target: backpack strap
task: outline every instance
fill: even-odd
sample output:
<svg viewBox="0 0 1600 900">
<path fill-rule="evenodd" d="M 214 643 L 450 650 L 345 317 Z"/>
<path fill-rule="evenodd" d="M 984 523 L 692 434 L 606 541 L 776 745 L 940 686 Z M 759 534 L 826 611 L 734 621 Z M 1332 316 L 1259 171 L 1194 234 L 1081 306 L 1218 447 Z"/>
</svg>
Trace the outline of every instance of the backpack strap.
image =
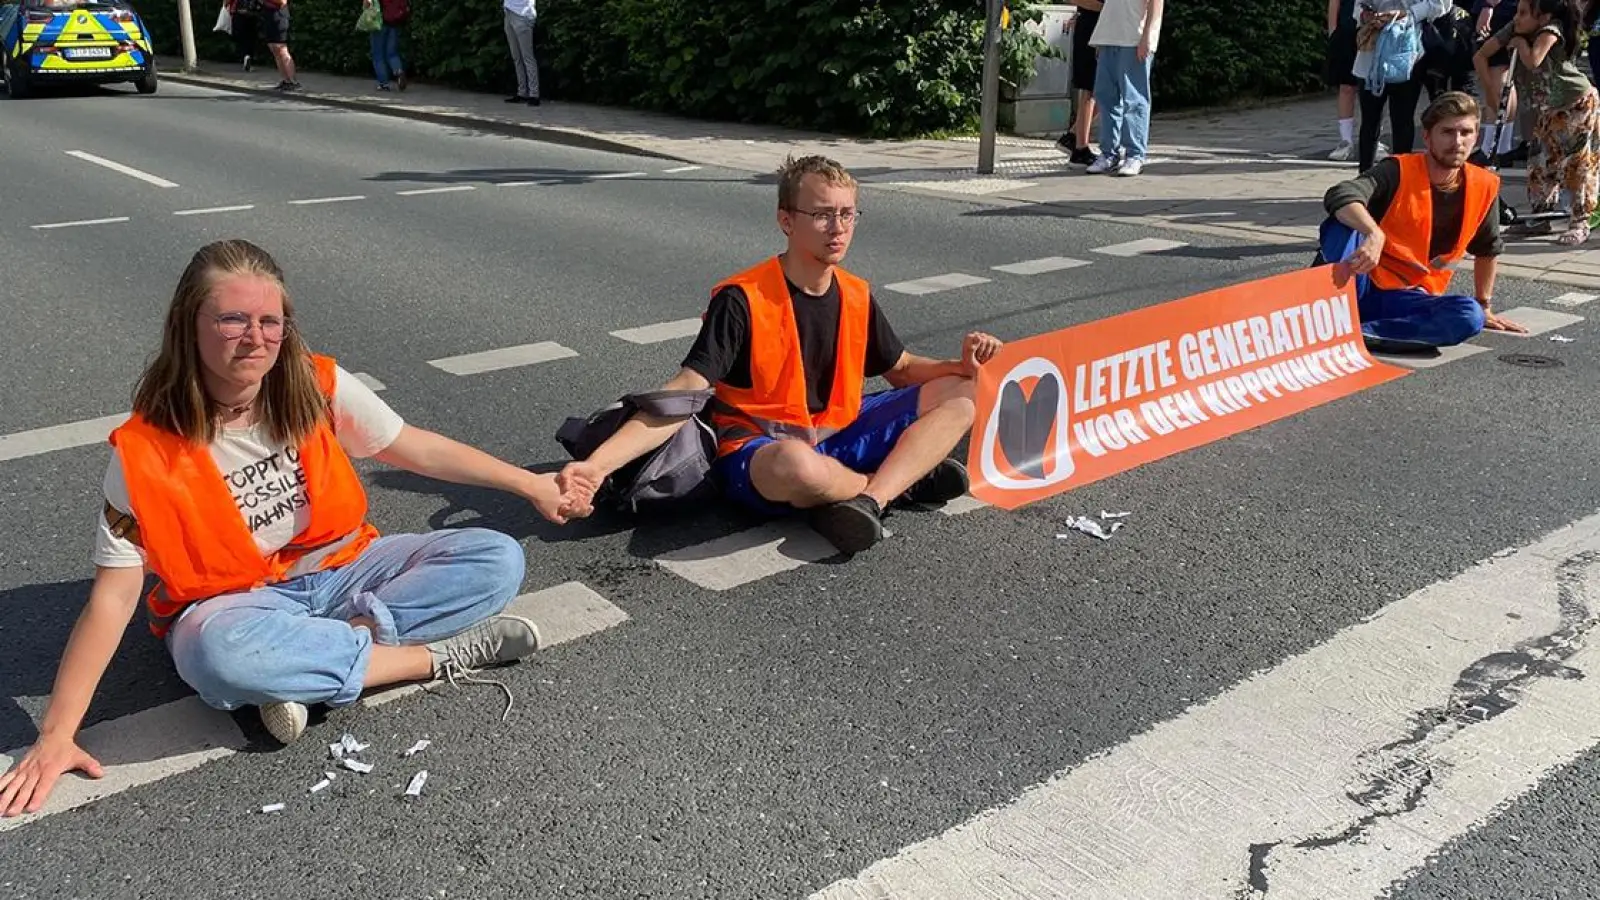
<svg viewBox="0 0 1600 900">
<path fill-rule="evenodd" d="M 708 388 L 703 390 L 684 389 L 644 392 L 627 395 L 622 402 L 650 415 L 669 418 L 687 417 L 699 414 L 711 400 L 715 389 Z"/>
</svg>

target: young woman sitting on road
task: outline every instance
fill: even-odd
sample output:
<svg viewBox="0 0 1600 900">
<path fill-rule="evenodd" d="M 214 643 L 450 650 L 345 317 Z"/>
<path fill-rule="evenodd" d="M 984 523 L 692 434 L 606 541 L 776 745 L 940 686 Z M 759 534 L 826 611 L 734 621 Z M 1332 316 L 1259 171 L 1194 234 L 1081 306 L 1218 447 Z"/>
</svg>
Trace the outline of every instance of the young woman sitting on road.
<svg viewBox="0 0 1600 900">
<path fill-rule="evenodd" d="M 140 600 L 146 570 L 157 578 L 145 599 L 151 631 L 166 642 L 178 673 L 209 706 L 225 710 L 257 705 L 266 729 L 286 744 L 305 731 L 308 704 L 347 705 L 373 686 L 438 677 L 455 678 L 477 668 L 514 661 L 539 649 L 539 636 L 531 621 L 500 613 L 522 584 L 525 560 L 519 543 L 499 532 L 473 528 L 381 537 L 367 521 L 367 497 L 350 457 L 369 457 L 432 478 L 505 490 L 527 499 L 546 518 L 560 523 L 584 485 L 564 499 L 551 476 L 530 473 L 463 444 L 406 424 L 373 392 L 327 357 L 311 354 L 299 333 L 280 267 L 264 250 L 233 239 L 202 247 L 183 273 L 169 309 L 160 353 L 139 379 L 130 420 L 114 432 L 94 553 L 96 572 L 87 604 L 69 637 L 37 742 L 13 770 L 0 776 L 0 816 L 37 811 L 64 772 L 101 776 L 101 765 L 76 744 L 76 733 Z"/>
</svg>

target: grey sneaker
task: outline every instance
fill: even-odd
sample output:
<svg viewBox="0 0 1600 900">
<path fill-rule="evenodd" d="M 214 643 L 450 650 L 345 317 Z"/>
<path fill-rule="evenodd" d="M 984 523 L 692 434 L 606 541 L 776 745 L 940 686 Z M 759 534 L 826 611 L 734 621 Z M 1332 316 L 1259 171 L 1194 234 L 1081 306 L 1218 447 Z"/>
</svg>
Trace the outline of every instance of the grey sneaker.
<svg viewBox="0 0 1600 900">
<path fill-rule="evenodd" d="M 502 722 L 508 716 L 514 701 L 510 689 L 499 682 L 472 676 L 481 668 L 509 664 L 540 650 L 542 641 L 536 625 L 526 618 L 508 614 L 497 614 L 454 636 L 426 645 L 434 661 L 435 675 L 455 684 L 457 680 L 473 683 L 496 684 L 506 693 L 508 704 L 502 716 Z"/>
<path fill-rule="evenodd" d="M 265 703 L 259 709 L 261 721 L 271 735 L 285 745 L 294 743 L 306 730 L 308 719 L 308 711 L 306 706 L 300 703 L 291 701 Z"/>
</svg>

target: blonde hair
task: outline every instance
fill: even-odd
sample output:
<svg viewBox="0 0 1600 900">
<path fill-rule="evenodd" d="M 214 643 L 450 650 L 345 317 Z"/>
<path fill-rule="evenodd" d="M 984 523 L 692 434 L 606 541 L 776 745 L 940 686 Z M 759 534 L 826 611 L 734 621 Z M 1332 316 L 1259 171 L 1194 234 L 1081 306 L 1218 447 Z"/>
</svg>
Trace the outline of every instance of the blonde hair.
<svg viewBox="0 0 1600 900">
<path fill-rule="evenodd" d="M 1465 117 L 1469 117 L 1476 123 L 1480 115 L 1479 105 L 1471 95 L 1461 91 L 1451 91 L 1441 94 L 1427 106 L 1421 117 L 1421 122 L 1425 131 L 1429 131 L 1442 121 Z"/>
<path fill-rule="evenodd" d="M 778 207 L 782 210 L 792 210 L 804 176 L 815 174 L 823 177 L 829 185 L 856 189 L 858 181 L 839 163 L 822 155 L 811 155 L 797 159 L 790 155 L 778 171 Z"/>
<path fill-rule="evenodd" d="M 133 411 L 149 423 L 198 444 L 209 444 L 221 432 L 214 404 L 205 391 L 197 334 L 199 312 L 219 281 L 230 277 L 247 276 L 270 279 L 281 291 L 285 326 L 276 364 L 265 375 L 258 397 L 257 416 L 274 441 L 294 445 L 302 443 L 328 414 L 328 401 L 318 386 L 309 352 L 293 325 L 293 304 L 280 267 L 266 251 L 245 240 L 225 240 L 208 244 L 196 252 L 180 278 L 167 313 L 160 352 L 139 377 L 134 391 Z"/>
</svg>

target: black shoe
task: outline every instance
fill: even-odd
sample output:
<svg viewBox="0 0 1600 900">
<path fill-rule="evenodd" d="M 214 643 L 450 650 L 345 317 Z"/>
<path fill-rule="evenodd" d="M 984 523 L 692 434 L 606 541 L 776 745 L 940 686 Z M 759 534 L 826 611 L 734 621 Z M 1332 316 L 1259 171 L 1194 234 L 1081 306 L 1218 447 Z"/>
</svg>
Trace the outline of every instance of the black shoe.
<svg viewBox="0 0 1600 900">
<path fill-rule="evenodd" d="M 1063 134 L 1057 141 L 1055 145 L 1056 149 L 1063 153 L 1071 155 L 1077 151 L 1075 136 L 1069 132 Z"/>
<path fill-rule="evenodd" d="M 1442 354 L 1437 346 L 1423 342 L 1384 338 L 1363 332 L 1364 343 L 1369 352 L 1412 357 L 1437 357 Z"/>
<path fill-rule="evenodd" d="M 526 100 L 527 105 L 536 107 L 541 105 L 540 98 L 536 97 L 531 97 Z"/>
<path fill-rule="evenodd" d="M 1087 166 L 1093 163 L 1096 157 L 1093 151 L 1087 147 L 1080 147 L 1071 154 L 1070 163 L 1077 165 Z"/>
<path fill-rule="evenodd" d="M 882 512 L 877 502 L 864 494 L 847 500 L 816 508 L 810 512 L 810 526 L 846 555 L 859 553 L 873 546 L 883 537 Z"/>
<path fill-rule="evenodd" d="M 902 495 L 903 499 L 913 503 L 928 505 L 941 505 L 964 495 L 970 487 L 969 473 L 960 462 L 951 458 L 946 458 L 938 463 L 931 471 L 916 482 Z"/>
<path fill-rule="evenodd" d="M 515 94 L 514 96 L 506 97 L 504 102 L 509 103 L 525 103 L 529 99 Z"/>
</svg>

